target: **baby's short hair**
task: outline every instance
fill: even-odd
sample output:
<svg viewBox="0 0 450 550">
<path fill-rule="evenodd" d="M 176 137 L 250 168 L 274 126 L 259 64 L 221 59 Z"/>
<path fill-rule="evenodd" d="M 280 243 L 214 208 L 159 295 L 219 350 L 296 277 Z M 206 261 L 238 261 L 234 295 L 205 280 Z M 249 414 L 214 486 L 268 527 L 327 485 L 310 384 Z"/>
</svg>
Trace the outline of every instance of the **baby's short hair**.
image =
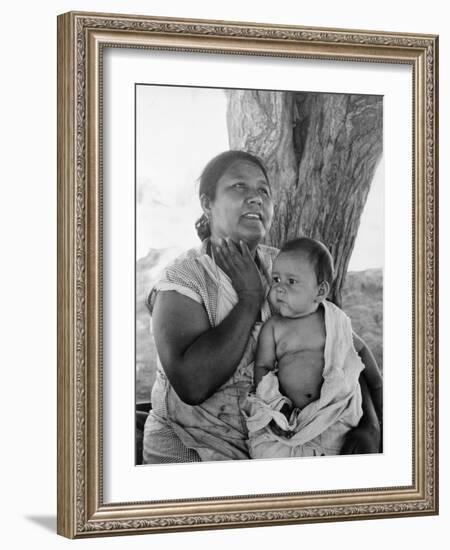
<svg viewBox="0 0 450 550">
<path fill-rule="evenodd" d="M 326 281 L 331 285 L 334 278 L 334 265 L 333 258 L 327 247 L 319 241 L 308 237 L 302 237 L 286 242 L 281 248 L 280 253 L 287 252 L 293 252 L 304 253 L 315 269 L 316 276 L 319 283 Z"/>
</svg>

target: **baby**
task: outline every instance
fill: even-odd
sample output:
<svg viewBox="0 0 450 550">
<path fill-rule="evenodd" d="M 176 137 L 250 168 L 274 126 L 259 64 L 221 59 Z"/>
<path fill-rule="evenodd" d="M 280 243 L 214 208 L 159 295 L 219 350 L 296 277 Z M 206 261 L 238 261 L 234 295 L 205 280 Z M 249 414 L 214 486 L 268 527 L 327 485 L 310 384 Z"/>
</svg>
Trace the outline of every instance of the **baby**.
<svg viewBox="0 0 450 550">
<path fill-rule="evenodd" d="M 275 313 L 264 325 L 260 333 L 256 355 L 254 374 L 256 393 L 250 396 L 247 420 L 250 453 L 253 458 L 339 454 L 347 432 L 358 424 L 362 415 L 359 376 L 364 367 L 370 370 L 368 378 L 376 396 L 375 407 L 379 420 L 381 416 L 381 376 L 372 355 L 366 356 L 364 365 L 357 353 L 366 346 L 352 331 L 350 320 L 342 310 L 326 300 L 333 280 L 334 271 L 332 255 L 322 243 L 308 238 L 299 238 L 284 245 L 273 264 L 272 283 L 269 298 Z"/>
</svg>

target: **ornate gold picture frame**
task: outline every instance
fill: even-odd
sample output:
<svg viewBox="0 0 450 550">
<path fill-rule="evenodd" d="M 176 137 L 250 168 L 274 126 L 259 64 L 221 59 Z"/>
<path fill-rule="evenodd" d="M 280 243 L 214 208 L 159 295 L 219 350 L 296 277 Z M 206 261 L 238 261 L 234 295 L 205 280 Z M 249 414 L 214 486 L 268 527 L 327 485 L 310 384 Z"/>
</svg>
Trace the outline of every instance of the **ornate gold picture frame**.
<svg viewBox="0 0 450 550">
<path fill-rule="evenodd" d="M 437 165 L 438 143 L 438 36 L 267 25 L 261 24 L 70 12 L 58 17 L 58 533 L 71 538 L 111 535 L 288 524 L 298 523 L 438 514 L 438 274 L 438 182 Z M 103 330 L 104 322 L 104 244 L 105 237 L 103 191 L 108 182 L 104 176 L 103 129 L 104 55 L 106 49 L 139 50 L 151 56 L 152 52 L 191 52 L 201 56 L 245 56 L 249 58 L 325 60 L 338 63 L 402 65 L 411 68 L 412 80 L 411 128 L 411 185 L 404 199 L 411 203 L 410 245 L 412 254 L 412 311 L 405 312 L 407 321 L 412 323 L 410 348 L 402 351 L 412 366 L 411 382 L 412 412 L 409 424 L 412 432 L 410 483 L 399 485 L 331 488 L 311 491 L 264 492 L 200 497 L 155 498 L 150 487 L 146 500 L 105 501 L 105 463 L 108 459 L 103 442 L 105 396 L 103 385 L 105 371 Z"/>
</svg>

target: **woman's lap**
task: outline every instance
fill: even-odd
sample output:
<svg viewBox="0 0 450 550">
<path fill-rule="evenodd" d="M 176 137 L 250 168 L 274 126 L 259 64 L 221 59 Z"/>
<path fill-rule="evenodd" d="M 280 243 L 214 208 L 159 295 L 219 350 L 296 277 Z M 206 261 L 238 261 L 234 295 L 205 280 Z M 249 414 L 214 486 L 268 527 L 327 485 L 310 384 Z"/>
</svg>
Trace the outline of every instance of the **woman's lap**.
<svg viewBox="0 0 450 550">
<path fill-rule="evenodd" d="M 197 452 L 186 447 L 181 441 L 172 428 L 161 419 L 157 417 L 154 413 L 150 412 L 144 428 L 143 461 L 144 464 L 179 463 L 194 462 L 202 461 Z"/>
</svg>

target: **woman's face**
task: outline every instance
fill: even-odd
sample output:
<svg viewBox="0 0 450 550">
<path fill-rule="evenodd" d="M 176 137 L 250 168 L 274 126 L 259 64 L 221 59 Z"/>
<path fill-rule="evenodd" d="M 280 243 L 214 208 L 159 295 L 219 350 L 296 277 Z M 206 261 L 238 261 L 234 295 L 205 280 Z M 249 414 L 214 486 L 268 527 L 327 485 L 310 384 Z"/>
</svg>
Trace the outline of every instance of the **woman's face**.
<svg viewBox="0 0 450 550">
<path fill-rule="evenodd" d="M 236 243 L 243 239 L 251 249 L 255 248 L 264 237 L 269 229 L 272 221 L 273 213 L 273 205 L 270 187 L 264 174 L 260 167 L 249 161 L 235 161 L 224 173 L 217 182 L 215 198 L 211 200 L 205 197 L 202 198 L 202 205 L 210 220 L 212 239 L 230 238 Z"/>
</svg>

